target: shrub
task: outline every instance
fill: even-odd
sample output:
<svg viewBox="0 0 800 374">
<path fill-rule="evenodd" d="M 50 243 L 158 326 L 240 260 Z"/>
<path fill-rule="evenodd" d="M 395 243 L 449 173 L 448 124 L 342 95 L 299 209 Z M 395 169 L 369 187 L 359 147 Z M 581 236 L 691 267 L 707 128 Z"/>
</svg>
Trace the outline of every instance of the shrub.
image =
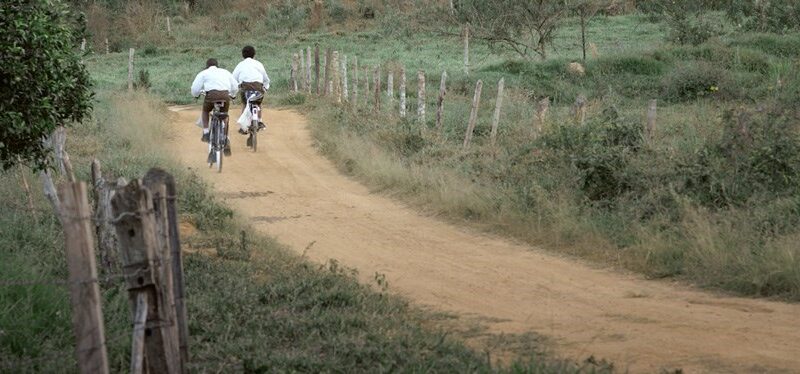
<svg viewBox="0 0 800 374">
<path fill-rule="evenodd" d="M 747 30 L 764 32 L 783 33 L 792 30 L 800 29 L 800 7 L 795 0 L 777 0 L 763 1 L 741 0 L 730 1 L 727 11 L 728 16 L 741 27 Z"/>
<path fill-rule="evenodd" d="M 42 143 L 42 138 L 49 135 L 58 125 L 65 125 L 82 120 L 90 113 L 92 93 L 89 76 L 77 53 L 78 38 L 68 23 L 68 13 L 59 1 L 32 1 L 15 0 L 5 2 L 0 17 L 0 24 L 11 25 L 0 36 L 0 61 L 4 62 L 0 76 L 0 117 L 0 163 L 5 170 L 21 161 L 32 163 L 36 168 L 47 167 L 49 150 Z"/>
<path fill-rule="evenodd" d="M 701 15 L 691 15 L 681 12 L 676 12 L 667 17 L 667 23 L 670 29 L 667 35 L 667 39 L 672 42 L 683 45 L 685 44 L 698 45 L 716 36 L 722 35 L 722 31 L 720 27 L 716 25 Z"/>
<path fill-rule="evenodd" d="M 664 64 L 651 56 L 641 55 L 624 55 L 622 56 L 605 56 L 595 60 L 590 66 L 590 72 L 596 74 L 612 75 L 621 74 L 652 75 L 658 75 L 662 73 L 664 69 Z"/>
<path fill-rule="evenodd" d="M 746 47 L 754 50 L 761 51 L 774 56 L 783 57 L 796 57 L 800 56 L 800 34 L 795 33 L 786 35 L 766 34 L 744 34 L 733 39 L 730 46 L 737 46 Z"/>
<path fill-rule="evenodd" d="M 700 61 L 693 63 L 685 63 L 677 65 L 674 69 L 667 74 L 662 81 L 662 90 L 664 98 L 668 100 L 677 102 L 694 100 L 700 97 L 714 95 L 722 88 L 727 89 L 726 85 L 729 79 L 725 70 L 715 67 L 709 63 Z"/>
</svg>

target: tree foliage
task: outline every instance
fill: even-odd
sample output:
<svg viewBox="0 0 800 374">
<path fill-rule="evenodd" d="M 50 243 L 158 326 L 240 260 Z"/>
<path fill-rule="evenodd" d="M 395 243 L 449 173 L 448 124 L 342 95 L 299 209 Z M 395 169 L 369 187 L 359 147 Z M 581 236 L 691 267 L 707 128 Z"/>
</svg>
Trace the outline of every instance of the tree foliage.
<svg viewBox="0 0 800 374">
<path fill-rule="evenodd" d="M 747 30 L 765 32 L 782 33 L 794 30 L 800 29 L 800 4 L 795 0 L 772 0 L 768 1 L 736 0 L 730 2 L 727 12 L 730 18 L 736 22 L 742 27 Z"/>
<path fill-rule="evenodd" d="M 29 163 L 36 168 L 43 168 L 48 166 L 48 150 L 41 141 L 58 126 L 80 121 L 90 113 L 92 96 L 89 76 L 78 54 L 79 37 L 71 24 L 70 15 L 62 3 L 52 0 L 8 0 L 0 9 L 0 60 L 3 64 L 0 74 L 0 163 L 5 170 L 20 162 Z"/>
<path fill-rule="evenodd" d="M 537 55 L 543 59 L 547 58 L 547 48 L 552 42 L 556 32 L 564 17 L 568 15 L 568 8 L 563 2 L 547 0 L 499 0 L 495 1 L 473 0 L 460 1 L 456 16 L 460 22 L 470 23 L 470 31 L 474 37 L 488 42 L 490 46 L 509 49 L 525 58 L 530 58 Z"/>
</svg>

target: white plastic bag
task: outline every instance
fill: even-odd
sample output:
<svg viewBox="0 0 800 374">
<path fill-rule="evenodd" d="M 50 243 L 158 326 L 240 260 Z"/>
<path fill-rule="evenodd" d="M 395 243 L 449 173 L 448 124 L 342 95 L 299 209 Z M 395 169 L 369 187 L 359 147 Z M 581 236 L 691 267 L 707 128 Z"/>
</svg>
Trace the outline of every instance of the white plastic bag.
<svg viewBox="0 0 800 374">
<path fill-rule="evenodd" d="M 250 124 L 252 120 L 252 112 L 250 108 L 250 104 L 247 104 L 247 106 L 237 121 L 243 131 L 248 131 Z"/>
<path fill-rule="evenodd" d="M 203 128 L 202 115 L 202 113 L 201 113 L 195 123 L 195 125 L 201 128 Z"/>
</svg>

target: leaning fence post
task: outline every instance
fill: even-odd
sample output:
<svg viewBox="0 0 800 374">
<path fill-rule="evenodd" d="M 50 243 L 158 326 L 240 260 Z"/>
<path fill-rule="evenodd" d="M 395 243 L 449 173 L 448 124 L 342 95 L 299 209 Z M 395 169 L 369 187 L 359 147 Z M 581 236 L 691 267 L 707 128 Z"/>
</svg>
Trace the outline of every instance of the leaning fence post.
<svg viewBox="0 0 800 374">
<path fill-rule="evenodd" d="M 307 61 L 305 75 L 306 89 L 307 93 L 311 93 L 312 92 L 311 81 L 311 69 L 312 59 L 311 48 L 309 45 L 306 50 L 306 59 Z"/>
<path fill-rule="evenodd" d="M 446 93 L 446 81 L 447 75 L 446 71 L 443 71 L 440 82 L 440 87 L 438 99 L 437 104 L 436 127 L 437 133 L 441 134 L 443 129 L 443 110 L 444 100 Z"/>
<path fill-rule="evenodd" d="M 652 141 L 655 135 L 656 130 L 657 110 L 657 100 L 653 99 L 649 103 L 647 115 L 647 135 L 648 141 Z"/>
<path fill-rule="evenodd" d="M 134 314 L 139 292 L 147 295 L 148 310 L 145 327 L 145 352 L 147 372 L 154 373 L 181 373 L 183 368 L 179 346 L 179 336 L 173 306 L 175 302 L 169 298 L 172 290 L 164 290 L 167 285 L 162 267 L 167 265 L 160 261 L 161 254 L 155 212 L 151 192 L 136 180 L 117 188 L 111 202 L 115 226 L 119 240 L 120 250 L 124 273 L 131 303 L 131 308 Z"/>
<path fill-rule="evenodd" d="M 76 355 L 80 373 L 109 373 L 105 340 L 104 325 L 94 250 L 94 244 L 90 221 L 92 217 L 90 212 L 86 184 L 82 182 L 67 182 L 59 186 L 58 194 L 62 203 L 62 222 L 64 230 L 66 255 L 69 274 L 69 286 L 73 327 L 76 338 Z"/>
<path fill-rule="evenodd" d="M 110 202 L 111 196 L 111 187 L 113 183 L 107 181 L 103 178 L 101 166 L 98 160 L 94 159 L 91 165 L 92 182 L 93 186 L 95 201 L 95 223 L 97 240 L 98 240 L 97 246 L 102 266 L 108 274 L 116 267 L 116 261 L 115 263 L 117 242 L 115 231 L 110 221 L 112 215 Z"/>
<path fill-rule="evenodd" d="M 133 81 L 134 59 L 134 55 L 135 51 L 134 48 L 130 48 L 129 50 L 128 77 L 128 90 L 131 91 L 133 90 Z"/>
<path fill-rule="evenodd" d="M 536 122 L 532 130 L 534 136 L 540 135 L 543 130 L 546 120 L 547 115 L 549 110 L 550 102 L 549 97 L 545 97 L 537 103 L 536 116 Z"/>
<path fill-rule="evenodd" d="M 349 101 L 348 73 L 347 68 L 347 56 L 343 54 L 341 64 L 341 88 L 342 94 L 344 101 Z"/>
<path fill-rule="evenodd" d="M 374 79 L 374 102 L 375 110 L 378 111 L 380 110 L 381 100 L 381 74 L 380 65 L 376 65 L 373 77 Z"/>
<path fill-rule="evenodd" d="M 491 139 L 491 145 L 494 146 L 496 141 L 496 137 L 499 124 L 500 115 L 502 103 L 503 94 L 504 86 L 504 78 L 500 78 L 502 79 L 498 83 L 498 88 L 496 102 L 495 110 L 493 115 L 491 131 L 490 137 Z"/>
<path fill-rule="evenodd" d="M 404 67 L 401 67 L 400 72 L 400 94 L 399 92 L 400 98 L 400 106 L 399 110 L 400 114 L 400 117 L 405 118 L 406 116 L 406 72 Z"/>
<path fill-rule="evenodd" d="M 358 91 L 359 79 L 358 74 L 359 70 L 358 65 L 358 60 L 356 56 L 353 57 L 354 63 L 353 72 L 354 76 L 353 83 L 353 99 L 352 101 L 354 105 L 358 105 Z"/>
<path fill-rule="evenodd" d="M 466 75 L 469 75 L 469 24 L 466 24 L 464 28 L 463 34 L 464 46 L 464 71 Z"/>
<path fill-rule="evenodd" d="M 420 123 L 425 124 L 425 103 L 426 105 L 425 94 L 426 91 L 425 86 L 425 72 L 422 70 L 418 70 L 418 80 L 417 103 L 417 111 L 418 119 Z"/>
<path fill-rule="evenodd" d="M 330 69 L 332 54 L 331 48 L 327 48 L 325 53 L 324 76 L 324 91 L 323 95 L 329 95 L 330 75 Z"/>
<path fill-rule="evenodd" d="M 585 121 L 586 111 L 587 99 L 585 95 L 581 94 L 576 99 L 571 110 L 571 114 L 573 115 L 575 124 L 579 125 L 583 125 Z"/>
<path fill-rule="evenodd" d="M 392 103 L 394 98 L 393 83 L 394 76 L 393 75 L 393 71 L 389 70 L 387 73 L 387 95 L 389 103 Z"/>
<path fill-rule="evenodd" d="M 477 119 L 478 110 L 480 102 L 482 86 L 482 80 L 477 80 L 474 96 L 472 103 L 468 126 L 463 143 L 463 147 L 466 148 L 470 145 L 471 139 L 473 134 Z"/>
<path fill-rule="evenodd" d="M 317 44 L 315 45 L 314 60 L 314 67 L 315 77 L 314 82 L 315 90 L 315 94 L 318 95 L 320 94 L 320 84 L 319 80 L 320 76 L 320 64 L 319 45 Z"/>
</svg>

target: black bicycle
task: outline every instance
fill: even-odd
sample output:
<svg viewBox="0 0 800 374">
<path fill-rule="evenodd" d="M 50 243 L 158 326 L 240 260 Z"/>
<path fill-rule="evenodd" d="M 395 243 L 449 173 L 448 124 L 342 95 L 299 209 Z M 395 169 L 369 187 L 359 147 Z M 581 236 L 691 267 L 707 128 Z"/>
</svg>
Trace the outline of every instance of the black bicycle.
<svg viewBox="0 0 800 374">
<path fill-rule="evenodd" d="M 224 151 L 227 144 L 227 137 L 225 134 L 225 120 L 228 116 L 228 113 L 220 111 L 225 106 L 225 101 L 215 101 L 213 111 L 211 114 L 209 128 L 209 148 L 208 161 L 209 167 L 213 167 L 216 163 L 217 172 L 221 172 L 222 170 Z"/>
<path fill-rule="evenodd" d="M 253 152 L 256 152 L 258 143 L 257 135 L 263 125 L 261 125 L 259 121 L 261 112 L 260 102 L 263 97 L 263 92 L 254 90 L 249 90 L 245 92 L 245 96 L 249 105 L 251 113 L 251 121 L 247 131 L 248 137 L 246 143 L 248 147 L 252 148 Z"/>
</svg>

